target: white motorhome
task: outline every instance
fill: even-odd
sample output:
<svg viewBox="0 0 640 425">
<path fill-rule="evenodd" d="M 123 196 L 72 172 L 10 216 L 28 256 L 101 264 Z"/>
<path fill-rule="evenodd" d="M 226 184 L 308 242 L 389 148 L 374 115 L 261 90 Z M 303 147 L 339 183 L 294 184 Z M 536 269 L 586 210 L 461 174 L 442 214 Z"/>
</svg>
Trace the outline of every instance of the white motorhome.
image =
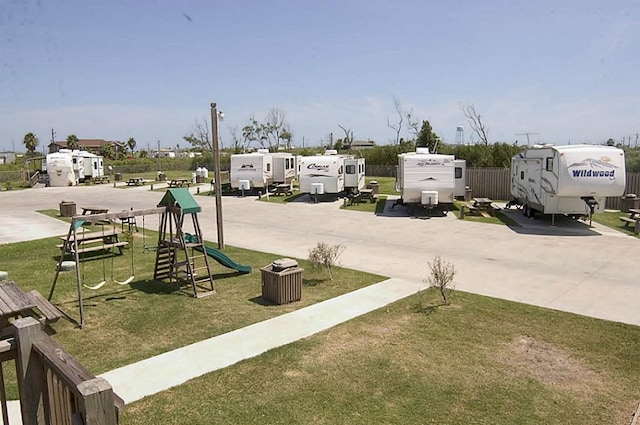
<svg viewBox="0 0 640 425">
<path fill-rule="evenodd" d="M 78 181 L 76 173 L 74 169 L 73 158 L 69 151 L 65 152 L 49 153 L 46 158 L 46 170 L 49 180 L 48 185 L 54 187 L 63 187 L 77 185 Z"/>
<path fill-rule="evenodd" d="M 297 161 L 298 157 L 289 153 L 271 153 L 273 168 L 273 184 L 292 184 L 292 182 L 298 178 L 298 168 Z"/>
<path fill-rule="evenodd" d="M 454 155 L 430 154 L 427 148 L 417 148 L 416 152 L 403 153 L 398 155 L 398 166 L 396 178 L 396 191 L 400 193 L 399 204 L 429 208 L 439 207 L 445 212 L 452 207 L 455 197 L 465 196 L 465 178 L 466 162 L 462 160 L 456 160 Z"/>
<path fill-rule="evenodd" d="M 273 182 L 273 157 L 267 152 L 259 151 L 255 153 L 239 154 L 230 155 L 230 179 L 232 188 L 238 190 L 264 189 L 265 191 Z"/>
<path fill-rule="evenodd" d="M 623 150 L 614 147 L 587 145 L 568 145 L 562 146 L 536 145 L 511 158 L 511 194 L 513 198 L 508 205 L 518 205 L 522 207 L 523 215 L 532 218 L 536 211 L 545 214 L 562 214 L 574 216 L 582 216 L 603 212 L 605 207 L 605 198 L 609 196 L 618 197 L 624 194 L 626 182 L 625 157 Z"/>
</svg>

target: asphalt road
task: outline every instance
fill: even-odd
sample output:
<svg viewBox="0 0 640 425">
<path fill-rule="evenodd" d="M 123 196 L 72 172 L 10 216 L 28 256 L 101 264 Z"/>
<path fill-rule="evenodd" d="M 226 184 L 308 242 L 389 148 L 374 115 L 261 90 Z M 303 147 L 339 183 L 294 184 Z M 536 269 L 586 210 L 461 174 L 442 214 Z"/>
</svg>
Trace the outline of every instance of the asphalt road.
<svg viewBox="0 0 640 425">
<path fill-rule="evenodd" d="M 553 227 L 549 219 L 526 220 L 517 210 L 508 213 L 522 224 L 522 228 L 469 222 L 452 217 L 411 218 L 401 206 L 390 210 L 391 201 L 382 215 L 338 209 L 342 201 L 313 204 L 303 200 L 286 204 L 260 202 L 253 197 L 224 196 L 223 201 L 224 244 L 273 253 L 275 258 L 286 256 L 306 258 L 309 250 L 319 242 L 344 245 L 345 250 L 339 260 L 342 266 L 421 283 L 429 274 L 428 262 L 438 255 L 453 263 L 456 269 L 455 286 L 461 290 L 640 326 L 640 281 L 637 270 L 640 240 L 596 224 L 591 228 L 585 223 L 558 217 Z M 61 201 L 74 201 L 78 207 L 89 206 L 106 207 L 111 212 L 129 209 L 154 208 L 164 194 L 150 191 L 148 187 L 114 188 L 112 184 L 81 187 L 47 188 L 0 192 L 0 244 L 36 239 L 68 233 L 68 224 L 35 212 L 42 209 L 58 209 Z M 199 219 L 206 240 L 217 241 L 214 197 L 196 196 L 202 208 Z M 158 225 L 158 216 L 145 217 L 145 225 L 155 230 Z M 3 265 L 0 245 L 0 270 Z"/>
</svg>

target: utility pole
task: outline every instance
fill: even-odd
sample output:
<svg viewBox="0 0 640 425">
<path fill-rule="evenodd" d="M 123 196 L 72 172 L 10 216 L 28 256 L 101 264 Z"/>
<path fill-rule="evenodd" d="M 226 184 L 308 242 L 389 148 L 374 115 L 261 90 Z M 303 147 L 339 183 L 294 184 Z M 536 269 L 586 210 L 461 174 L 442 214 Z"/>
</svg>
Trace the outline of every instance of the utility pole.
<svg viewBox="0 0 640 425">
<path fill-rule="evenodd" d="M 215 194 L 216 214 L 218 249 L 224 249 L 223 224 L 222 213 L 222 193 L 220 162 L 218 132 L 218 117 L 217 104 L 213 102 L 210 104 L 211 108 L 212 134 L 212 142 L 214 166 L 214 188 Z"/>
<path fill-rule="evenodd" d="M 158 148 L 157 149 L 158 167 L 158 172 L 161 172 L 161 163 L 160 146 L 160 142 L 158 139 L 157 144 Z"/>
</svg>

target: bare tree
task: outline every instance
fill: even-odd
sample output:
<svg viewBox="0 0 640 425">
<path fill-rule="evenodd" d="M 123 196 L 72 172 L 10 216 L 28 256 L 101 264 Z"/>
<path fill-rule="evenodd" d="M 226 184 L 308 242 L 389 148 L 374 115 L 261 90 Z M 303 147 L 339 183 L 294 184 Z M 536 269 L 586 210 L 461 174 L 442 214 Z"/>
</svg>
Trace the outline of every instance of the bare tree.
<svg viewBox="0 0 640 425">
<path fill-rule="evenodd" d="M 234 153 L 240 153 L 244 151 L 245 149 L 244 141 L 238 134 L 238 127 L 236 126 L 229 126 L 228 129 L 231 139 L 233 145 L 233 149 Z"/>
<path fill-rule="evenodd" d="M 394 143 L 395 145 L 399 144 L 400 140 L 400 135 L 402 130 L 402 126 L 404 118 L 402 111 L 400 100 L 394 97 L 394 105 L 396 112 L 398 116 L 398 122 L 392 124 L 387 117 L 387 126 L 395 131 L 396 135 Z"/>
<path fill-rule="evenodd" d="M 471 127 L 480 140 L 484 145 L 488 145 L 488 129 L 482 121 L 481 116 L 476 110 L 474 104 L 462 104 L 461 108 Z"/>
<path fill-rule="evenodd" d="M 413 109 L 409 110 L 411 111 L 406 112 L 407 124 L 410 129 L 410 130 L 413 135 L 414 139 L 418 137 L 419 134 L 421 129 L 421 125 L 420 121 L 415 119 L 413 115 Z"/>
<path fill-rule="evenodd" d="M 201 123 L 196 119 L 195 123 L 190 132 L 190 133 L 183 137 L 184 140 L 190 143 L 193 147 L 197 147 L 208 151 L 212 151 L 212 146 L 210 136 L 210 131 L 208 121 L 204 118 Z"/>
<path fill-rule="evenodd" d="M 345 134 L 345 137 L 342 143 L 343 147 L 350 151 L 351 150 L 351 146 L 354 140 L 354 134 L 353 132 L 350 128 L 348 129 L 340 125 L 337 126 L 342 129 Z"/>
<path fill-rule="evenodd" d="M 265 120 L 264 132 L 269 142 L 270 149 L 275 145 L 276 150 L 279 150 L 283 132 L 288 132 L 288 125 L 286 124 L 284 111 L 277 108 L 272 108 L 268 113 Z"/>
<path fill-rule="evenodd" d="M 455 269 L 453 264 L 437 255 L 436 255 L 432 261 L 428 263 L 431 273 L 429 277 L 426 280 L 430 285 L 437 288 L 442 298 L 444 305 L 450 305 L 450 295 L 451 291 L 454 287 L 453 281 L 455 274 Z"/>
</svg>

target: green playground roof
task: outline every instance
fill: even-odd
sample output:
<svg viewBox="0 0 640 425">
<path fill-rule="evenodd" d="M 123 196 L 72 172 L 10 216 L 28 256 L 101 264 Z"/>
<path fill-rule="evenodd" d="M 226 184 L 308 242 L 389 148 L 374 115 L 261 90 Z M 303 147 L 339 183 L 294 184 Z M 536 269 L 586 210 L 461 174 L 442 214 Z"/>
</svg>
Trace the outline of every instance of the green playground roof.
<svg viewBox="0 0 640 425">
<path fill-rule="evenodd" d="M 167 191 L 159 203 L 157 207 L 176 205 L 180 207 L 185 214 L 196 213 L 200 212 L 201 208 L 187 188 L 172 188 Z"/>
</svg>

